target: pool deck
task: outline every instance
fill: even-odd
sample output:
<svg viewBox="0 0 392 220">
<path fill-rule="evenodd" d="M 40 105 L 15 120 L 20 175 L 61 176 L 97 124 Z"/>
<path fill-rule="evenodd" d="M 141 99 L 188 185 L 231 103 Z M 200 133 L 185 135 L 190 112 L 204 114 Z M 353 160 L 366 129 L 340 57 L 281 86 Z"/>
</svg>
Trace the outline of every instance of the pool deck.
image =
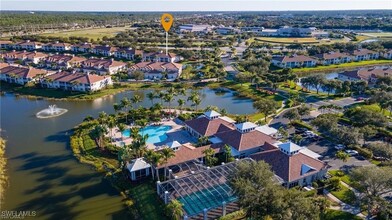
<svg viewBox="0 0 392 220">
<path fill-rule="evenodd" d="M 183 130 L 183 126 L 173 120 L 168 120 L 164 121 L 160 121 L 159 126 L 169 126 L 173 127 L 168 131 L 165 133 L 168 137 L 166 140 L 161 142 L 152 144 L 148 143 L 147 146 L 148 149 L 156 149 L 168 143 L 173 141 L 177 141 L 182 144 L 192 142 L 196 143 L 197 139 L 191 136 L 187 131 Z M 123 144 L 128 145 L 132 143 L 132 138 L 128 137 L 122 137 L 121 132 L 119 132 L 117 128 L 113 128 L 115 129 L 112 129 L 113 137 L 114 141 L 112 143 L 118 146 L 123 146 Z M 129 129 L 133 126 L 127 126 L 127 129 Z"/>
</svg>

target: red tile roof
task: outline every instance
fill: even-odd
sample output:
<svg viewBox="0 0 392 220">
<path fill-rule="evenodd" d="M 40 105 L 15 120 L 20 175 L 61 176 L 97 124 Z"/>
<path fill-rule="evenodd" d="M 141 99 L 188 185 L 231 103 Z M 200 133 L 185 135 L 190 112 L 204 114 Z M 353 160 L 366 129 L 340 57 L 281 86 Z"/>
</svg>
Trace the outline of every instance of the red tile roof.
<svg viewBox="0 0 392 220">
<path fill-rule="evenodd" d="M 131 69 L 134 70 L 138 70 L 142 69 L 145 71 L 152 72 L 156 71 L 157 72 L 161 72 L 165 71 L 172 72 L 178 72 L 178 70 L 182 69 L 182 64 L 166 62 L 141 62 L 131 66 L 130 70 Z"/>
<path fill-rule="evenodd" d="M 102 76 L 94 74 L 75 73 L 65 72 L 60 72 L 53 74 L 46 77 L 47 79 L 51 79 L 54 81 L 66 82 L 71 83 L 75 81 L 79 82 L 77 83 L 88 84 L 92 84 L 103 80 L 107 78 L 106 76 Z"/>
<path fill-rule="evenodd" d="M 317 54 L 314 56 L 320 59 L 334 59 L 338 58 L 349 57 L 350 55 L 345 53 L 335 52 L 331 52 L 329 53 Z"/>
<path fill-rule="evenodd" d="M 235 128 L 232 124 L 232 123 L 226 121 L 220 118 L 210 120 L 203 116 L 198 118 L 186 121 L 184 123 L 191 128 L 196 131 L 201 135 L 203 136 L 207 136 L 207 137 L 215 134 L 219 132 L 229 131 L 235 129 Z"/>
<path fill-rule="evenodd" d="M 242 151 L 258 147 L 262 147 L 266 142 L 272 142 L 270 143 L 276 142 L 274 138 L 261 132 L 257 130 L 255 130 L 243 133 L 237 130 L 230 130 L 232 131 L 221 132 L 214 135 L 223 141 L 222 142 L 227 144 L 239 151 Z"/>
<path fill-rule="evenodd" d="M 77 62 L 81 62 L 87 59 L 83 57 L 80 57 L 72 55 L 68 55 L 56 54 L 57 55 L 52 55 L 47 58 L 46 61 L 50 62 L 59 63 Z"/>
<path fill-rule="evenodd" d="M 371 77 L 374 78 L 386 76 L 392 76 L 392 68 L 388 67 L 389 68 L 381 67 L 375 67 L 377 68 L 366 69 L 362 69 L 350 71 L 346 71 L 340 74 L 344 75 L 348 77 L 357 79 L 362 80 L 368 81 Z"/>
<path fill-rule="evenodd" d="M 327 164 L 317 159 L 308 156 L 300 152 L 296 154 L 289 156 L 282 152 L 277 148 L 273 149 L 264 151 L 250 155 L 251 158 L 257 161 L 262 160 L 270 165 L 274 173 L 280 177 L 287 182 L 291 182 L 309 175 L 319 172 L 319 171 L 327 168 Z M 302 165 L 306 165 L 313 168 L 315 169 L 301 175 Z"/>
<path fill-rule="evenodd" d="M 282 62 L 297 62 L 312 61 L 316 61 L 316 60 L 310 57 L 303 55 L 295 55 L 291 56 L 282 56 L 272 57 L 273 60 L 276 60 Z"/>
<path fill-rule="evenodd" d="M 103 59 L 95 58 L 91 58 L 82 62 L 82 64 L 86 66 L 97 67 L 102 67 L 102 66 L 106 68 L 113 67 L 122 66 L 126 66 L 126 63 L 112 60 L 113 59 Z"/>
<path fill-rule="evenodd" d="M 374 50 L 364 49 L 358 49 L 360 50 L 355 50 L 351 52 L 351 54 L 357 56 L 361 55 L 365 55 L 377 53 L 378 52 L 372 51 Z"/>
<path fill-rule="evenodd" d="M 31 60 L 35 58 L 42 58 L 47 57 L 47 54 L 45 54 L 40 52 L 36 52 L 18 51 L 12 51 L 10 52 L 6 52 L 1 54 L 1 57 L 8 59 L 29 59 Z"/>
<path fill-rule="evenodd" d="M 47 74 L 47 72 L 46 70 L 38 69 L 30 67 L 25 67 L 13 66 L 6 64 L 2 63 L 0 66 L 1 67 L 0 72 L 0 74 L 14 75 L 19 77 L 22 78 L 33 78 L 41 74 Z"/>
<path fill-rule="evenodd" d="M 169 166 L 178 164 L 204 157 L 203 151 L 208 148 L 212 148 L 217 153 L 219 153 L 221 149 L 224 145 L 222 144 L 216 144 L 208 145 L 200 147 L 194 147 L 187 144 L 186 145 L 182 145 L 176 152 L 175 150 L 175 156 L 169 159 L 167 163 L 165 164 L 161 164 L 156 168 L 162 168 L 165 166 Z"/>
</svg>

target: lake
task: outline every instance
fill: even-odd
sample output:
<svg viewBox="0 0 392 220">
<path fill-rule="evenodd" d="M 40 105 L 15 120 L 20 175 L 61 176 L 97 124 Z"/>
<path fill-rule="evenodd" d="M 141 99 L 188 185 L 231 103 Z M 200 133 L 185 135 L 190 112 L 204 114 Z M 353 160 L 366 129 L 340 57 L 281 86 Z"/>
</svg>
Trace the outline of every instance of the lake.
<svg viewBox="0 0 392 220">
<path fill-rule="evenodd" d="M 118 102 L 125 96 L 132 97 L 134 93 L 144 96 L 149 91 L 128 91 L 122 93 L 90 101 L 63 101 L 31 100 L 24 98 L 18 98 L 11 94 L 6 94 L 0 97 L 1 111 L 1 136 L 7 140 L 6 156 L 8 157 L 8 164 L 9 186 L 6 191 L 6 198 L 1 210 L 18 211 L 36 211 L 38 219 L 129 219 L 118 192 L 104 178 L 88 165 L 80 164 L 73 156 L 69 144 L 69 130 L 82 121 L 87 114 L 95 117 L 102 111 L 113 113 L 113 103 Z M 217 95 L 213 89 L 205 88 L 200 90 L 203 100 L 199 108 L 213 105 L 226 109 L 229 113 L 238 114 L 246 114 L 253 113 L 252 101 L 248 99 L 237 98 L 230 92 Z M 36 118 L 35 113 L 55 103 L 58 107 L 68 109 L 67 113 L 56 118 L 42 119 Z M 151 102 L 147 99 L 138 104 L 145 106 L 150 106 Z"/>
</svg>

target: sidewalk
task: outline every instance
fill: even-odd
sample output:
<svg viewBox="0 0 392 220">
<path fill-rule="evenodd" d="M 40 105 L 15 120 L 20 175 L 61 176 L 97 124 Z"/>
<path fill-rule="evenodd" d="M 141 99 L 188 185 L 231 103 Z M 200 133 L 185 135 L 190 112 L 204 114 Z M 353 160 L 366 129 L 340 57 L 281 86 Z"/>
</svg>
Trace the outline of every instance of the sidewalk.
<svg viewBox="0 0 392 220">
<path fill-rule="evenodd" d="M 360 207 L 350 205 L 343 202 L 337 198 L 328 191 L 325 188 L 323 194 L 331 200 L 339 204 L 339 206 L 331 206 L 331 209 L 336 210 L 338 210 L 350 213 L 357 216 L 362 218 L 366 218 L 361 212 Z"/>
</svg>

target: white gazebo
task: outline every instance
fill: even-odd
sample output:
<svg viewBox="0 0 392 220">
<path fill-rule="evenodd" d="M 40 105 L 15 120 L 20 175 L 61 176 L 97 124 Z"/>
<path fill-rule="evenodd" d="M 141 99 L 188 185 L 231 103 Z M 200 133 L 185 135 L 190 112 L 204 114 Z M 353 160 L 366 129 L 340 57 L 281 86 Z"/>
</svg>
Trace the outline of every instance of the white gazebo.
<svg viewBox="0 0 392 220">
<path fill-rule="evenodd" d="M 130 173 L 130 179 L 133 181 L 137 180 L 150 175 L 151 165 L 146 162 L 145 162 L 143 158 L 138 158 L 131 161 L 131 162 L 127 164 L 127 168 Z"/>
</svg>

